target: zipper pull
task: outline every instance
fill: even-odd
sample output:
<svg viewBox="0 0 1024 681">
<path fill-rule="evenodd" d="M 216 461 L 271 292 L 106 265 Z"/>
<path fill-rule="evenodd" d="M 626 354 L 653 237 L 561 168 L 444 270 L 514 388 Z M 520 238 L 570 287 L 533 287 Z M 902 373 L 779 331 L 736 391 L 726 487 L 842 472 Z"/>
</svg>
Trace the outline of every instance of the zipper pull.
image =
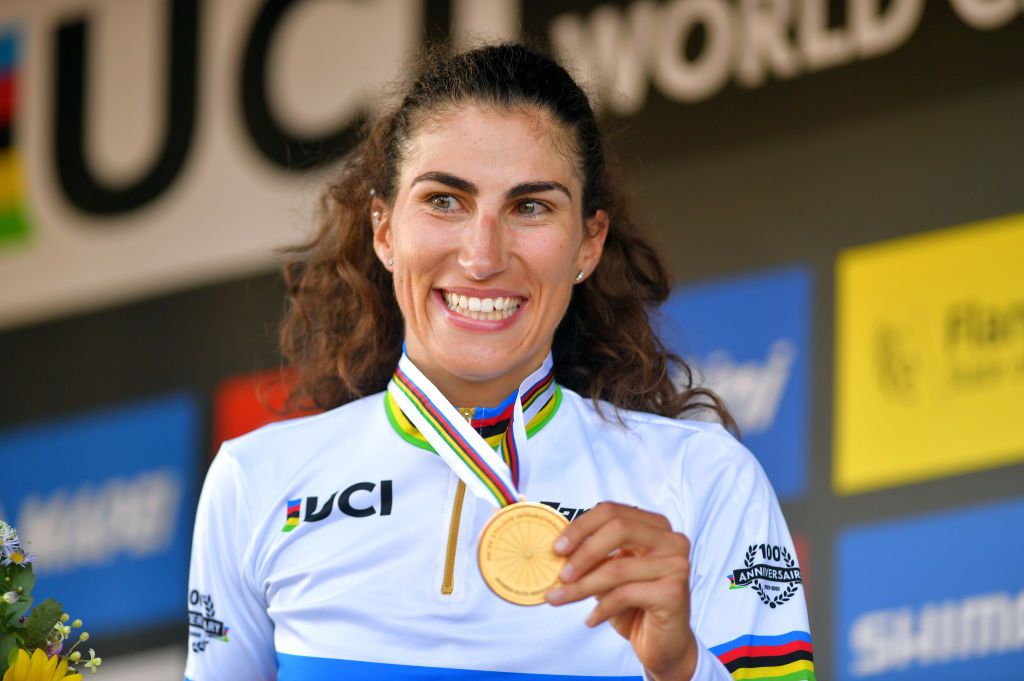
<svg viewBox="0 0 1024 681">
<path fill-rule="evenodd" d="M 463 408 L 456 408 L 466 421 L 471 424 L 475 411 L 475 407 L 461 407 Z"/>
</svg>

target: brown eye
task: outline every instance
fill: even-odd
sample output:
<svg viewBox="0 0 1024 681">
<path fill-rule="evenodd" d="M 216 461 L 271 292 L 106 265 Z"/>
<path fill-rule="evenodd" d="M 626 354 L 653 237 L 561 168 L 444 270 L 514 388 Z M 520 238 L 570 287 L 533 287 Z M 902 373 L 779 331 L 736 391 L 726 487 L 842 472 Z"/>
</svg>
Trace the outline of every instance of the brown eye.
<svg viewBox="0 0 1024 681">
<path fill-rule="evenodd" d="M 518 214 L 522 216 L 536 216 L 546 211 L 544 206 L 537 201 L 531 200 L 519 202 L 516 208 Z"/>
<path fill-rule="evenodd" d="M 430 198 L 431 206 L 436 210 L 443 213 L 451 212 L 459 208 L 459 204 L 456 198 L 450 195 L 436 195 Z"/>
</svg>

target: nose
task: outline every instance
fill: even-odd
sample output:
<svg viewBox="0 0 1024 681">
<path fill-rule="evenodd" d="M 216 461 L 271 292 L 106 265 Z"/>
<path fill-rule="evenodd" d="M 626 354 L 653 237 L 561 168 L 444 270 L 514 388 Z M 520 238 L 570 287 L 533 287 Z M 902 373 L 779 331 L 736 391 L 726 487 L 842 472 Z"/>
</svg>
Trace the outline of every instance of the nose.
<svg viewBox="0 0 1024 681">
<path fill-rule="evenodd" d="M 503 271 L 506 267 L 507 245 L 503 225 L 495 212 L 480 210 L 465 225 L 462 235 L 462 240 L 458 256 L 458 263 L 468 277 L 475 281 L 483 281 Z"/>
</svg>

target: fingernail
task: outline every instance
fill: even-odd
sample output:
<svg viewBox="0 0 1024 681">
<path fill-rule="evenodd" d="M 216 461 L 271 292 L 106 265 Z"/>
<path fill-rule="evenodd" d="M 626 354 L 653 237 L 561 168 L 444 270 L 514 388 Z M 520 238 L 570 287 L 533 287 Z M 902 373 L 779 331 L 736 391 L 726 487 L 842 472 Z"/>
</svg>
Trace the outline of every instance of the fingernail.
<svg viewBox="0 0 1024 681">
<path fill-rule="evenodd" d="M 592 627 L 596 626 L 597 622 L 596 611 L 592 611 L 588 616 L 585 621 L 586 626 L 593 628 Z"/>
<path fill-rule="evenodd" d="M 561 601 L 565 595 L 565 590 L 561 588 L 555 588 L 550 590 L 546 594 L 546 598 L 548 601 L 553 603 Z"/>
<path fill-rule="evenodd" d="M 570 563 L 566 563 L 561 570 L 559 574 L 559 578 L 564 582 L 568 581 L 572 578 L 573 572 L 573 568 Z"/>
<path fill-rule="evenodd" d="M 568 550 L 569 544 L 568 538 L 564 536 L 560 536 L 553 544 L 553 550 L 558 553 L 564 553 Z"/>
</svg>

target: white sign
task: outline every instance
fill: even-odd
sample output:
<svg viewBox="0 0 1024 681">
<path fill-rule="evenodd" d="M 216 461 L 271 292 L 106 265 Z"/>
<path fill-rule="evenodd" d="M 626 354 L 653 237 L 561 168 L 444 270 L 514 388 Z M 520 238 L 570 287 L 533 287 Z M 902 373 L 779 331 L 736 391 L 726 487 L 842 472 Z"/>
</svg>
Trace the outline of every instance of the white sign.
<svg viewBox="0 0 1024 681">
<path fill-rule="evenodd" d="M 317 199 L 329 170 L 298 174 L 267 157 L 249 119 L 255 107 L 293 138 L 318 138 L 352 126 L 361 108 L 379 106 L 388 84 L 402 77 L 402 67 L 422 42 L 424 3 L 418 0 L 310 1 L 292 3 L 276 17 L 270 10 L 278 4 L 252 0 L 209 0 L 197 3 L 162 0 L 7 0 L 0 8 L 0 37 L 13 35 L 16 90 L 11 142 L 14 169 L 0 195 L 14 195 L 29 226 L 26 238 L 0 240 L 0 329 L 201 283 L 225 280 L 275 267 L 274 248 L 306 240 L 313 228 Z M 516 1 L 458 2 L 452 8 L 458 34 L 509 37 Z M 188 78 L 172 89 L 171 66 L 187 76 L 189 59 L 195 60 L 195 93 Z M 55 128 L 58 115 L 73 119 L 76 101 L 82 102 L 82 125 Z M 74 97 L 76 63 L 82 63 L 81 98 Z M 82 44 L 81 60 L 60 61 L 58 53 L 71 53 Z M 199 38 L 187 41 L 189 25 Z M 177 7 L 180 27 L 170 18 Z M 194 107 L 185 106 L 194 93 Z"/>
</svg>

